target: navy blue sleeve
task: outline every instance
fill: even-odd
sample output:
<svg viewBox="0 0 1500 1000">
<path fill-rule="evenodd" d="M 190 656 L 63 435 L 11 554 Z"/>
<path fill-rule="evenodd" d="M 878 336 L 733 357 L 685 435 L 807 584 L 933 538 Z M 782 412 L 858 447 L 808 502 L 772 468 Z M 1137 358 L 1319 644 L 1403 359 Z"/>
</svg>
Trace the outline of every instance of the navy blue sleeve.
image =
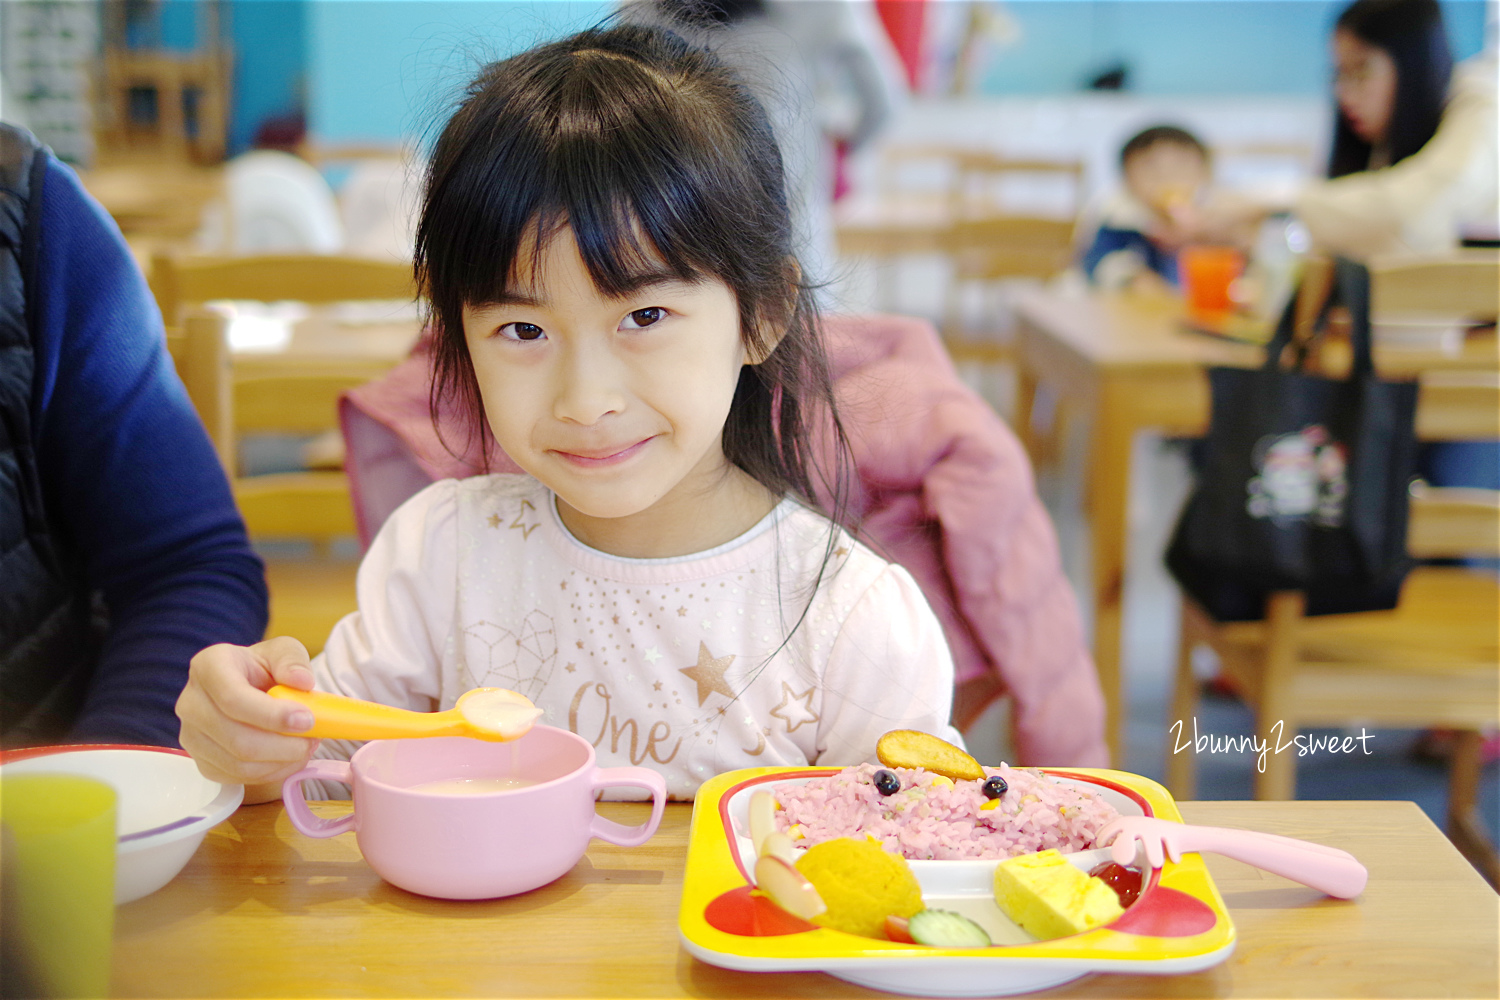
<svg viewBox="0 0 1500 1000">
<path fill-rule="evenodd" d="M 1139 231 L 1135 230 L 1101 226 L 1098 230 L 1093 241 L 1080 260 L 1080 265 L 1091 281 L 1099 264 L 1110 253 L 1123 250 L 1133 250 L 1140 254 L 1146 266 L 1170 283 L 1177 284 L 1178 278 L 1175 255 L 1164 250 Z"/>
<path fill-rule="evenodd" d="M 82 187 L 71 169 L 52 159 L 41 192 L 40 237 L 31 292 L 33 341 L 36 353 L 33 411 L 40 476 L 51 523 L 82 562 L 89 586 L 102 594 L 109 617 L 107 637 L 85 702 L 71 735 L 77 740 L 177 745 L 179 725 L 173 709 L 194 653 L 216 642 L 247 644 L 261 640 L 268 617 L 263 565 L 251 549 L 224 472 L 166 351 L 160 313 L 116 225 Z"/>
</svg>

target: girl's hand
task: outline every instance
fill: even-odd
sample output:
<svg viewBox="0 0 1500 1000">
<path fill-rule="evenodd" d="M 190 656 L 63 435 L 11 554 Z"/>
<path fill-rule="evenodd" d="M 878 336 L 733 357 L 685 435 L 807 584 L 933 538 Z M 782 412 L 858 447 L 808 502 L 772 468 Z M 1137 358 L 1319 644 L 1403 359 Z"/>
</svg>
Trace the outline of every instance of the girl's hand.
<svg viewBox="0 0 1500 1000">
<path fill-rule="evenodd" d="M 300 704 L 270 697 L 265 691 L 277 683 L 308 691 L 314 687 L 309 655 L 299 641 L 280 636 L 245 648 L 221 643 L 199 652 L 190 663 L 189 679 L 175 707 L 182 724 L 179 740 L 205 777 L 215 781 L 246 785 L 246 804 L 278 799 L 281 781 L 304 766 L 318 744 L 316 740 L 283 734 L 309 729 L 314 722 L 311 713 Z"/>
</svg>

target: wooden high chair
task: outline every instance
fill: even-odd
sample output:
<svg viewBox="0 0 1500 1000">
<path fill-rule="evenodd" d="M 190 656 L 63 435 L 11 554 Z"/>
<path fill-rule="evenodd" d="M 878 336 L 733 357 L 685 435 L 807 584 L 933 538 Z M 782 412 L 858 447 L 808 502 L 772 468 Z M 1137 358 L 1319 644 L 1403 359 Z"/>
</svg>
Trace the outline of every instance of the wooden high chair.
<svg viewBox="0 0 1500 1000">
<path fill-rule="evenodd" d="M 1256 736 L 1271 739 L 1271 728 L 1282 721 L 1282 744 L 1309 726 L 1436 727 L 1460 731 L 1450 766 L 1447 830 L 1451 840 L 1492 883 L 1500 886 L 1500 863 L 1476 812 L 1482 732 L 1500 725 L 1500 585 L 1494 572 L 1459 566 L 1418 566 L 1408 575 L 1396 610 L 1304 618 L 1304 595 L 1294 592 L 1272 594 L 1262 622 L 1218 623 L 1185 598 L 1171 720 L 1193 718 L 1199 690 L 1190 661 L 1194 648 L 1206 643 L 1219 655 L 1221 672 L 1254 708 Z M 1436 260 L 1371 264 L 1372 315 L 1376 323 L 1393 315 L 1447 311 L 1466 321 L 1494 321 L 1500 289 L 1500 258 L 1490 251 Z M 1500 556 L 1500 494 L 1492 490 L 1431 487 L 1419 481 L 1411 491 L 1408 552 L 1417 559 Z M 1421 441 L 1500 439 L 1500 372 L 1493 370 L 1428 371 L 1421 380 L 1415 433 Z M 1296 751 L 1266 754 L 1265 770 L 1254 778 L 1256 799 L 1294 798 Z M 1194 797 L 1194 754 L 1168 752 L 1167 783 L 1178 798 Z"/>
</svg>

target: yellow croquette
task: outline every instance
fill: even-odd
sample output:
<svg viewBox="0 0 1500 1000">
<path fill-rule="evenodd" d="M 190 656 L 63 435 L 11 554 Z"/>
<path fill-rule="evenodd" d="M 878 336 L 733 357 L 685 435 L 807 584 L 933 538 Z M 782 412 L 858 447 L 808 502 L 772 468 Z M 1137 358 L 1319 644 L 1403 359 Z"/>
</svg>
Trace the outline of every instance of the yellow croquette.
<svg viewBox="0 0 1500 1000">
<path fill-rule="evenodd" d="M 813 845 L 797 863 L 797 868 L 813 885 L 827 906 L 827 912 L 814 919 L 815 924 L 868 937 L 884 937 L 885 918 L 890 914 L 908 918 L 923 908 L 920 886 L 905 859 L 886 850 L 874 839 L 839 838 Z"/>
</svg>

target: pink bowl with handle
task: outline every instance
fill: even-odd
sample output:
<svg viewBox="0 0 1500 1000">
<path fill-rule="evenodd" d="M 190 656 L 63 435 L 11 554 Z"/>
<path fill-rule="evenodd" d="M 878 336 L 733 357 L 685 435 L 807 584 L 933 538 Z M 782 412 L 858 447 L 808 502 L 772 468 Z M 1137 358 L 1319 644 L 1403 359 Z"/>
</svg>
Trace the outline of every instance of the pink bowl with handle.
<svg viewBox="0 0 1500 1000">
<path fill-rule="evenodd" d="M 289 819 L 302 834 L 328 838 L 352 829 L 365 860 L 386 881 L 414 893 L 448 899 L 480 899 L 514 895 L 545 885 L 573 869 L 594 837 L 625 847 L 640 846 L 657 831 L 667 796 L 662 775 L 644 767 L 598 768 L 593 747 L 578 735 L 550 726 L 535 726 L 525 737 L 504 744 L 459 737 L 372 741 L 356 752 L 350 761 L 315 760 L 284 782 L 282 792 Z M 622 786 L 649 791 L 654 806 L 648 822 L 632 828 L 601 817 L 595 811 L 596 792 Z M 352 814 L 331 821 L 312 815 L 302 793 L 302 782 L 317 779 L 350 785 L 354 807 Z M 451 794 L 412 787 L 452 779 L 516 779 L 534 784 L 474 794 Z"/>
</svg>

